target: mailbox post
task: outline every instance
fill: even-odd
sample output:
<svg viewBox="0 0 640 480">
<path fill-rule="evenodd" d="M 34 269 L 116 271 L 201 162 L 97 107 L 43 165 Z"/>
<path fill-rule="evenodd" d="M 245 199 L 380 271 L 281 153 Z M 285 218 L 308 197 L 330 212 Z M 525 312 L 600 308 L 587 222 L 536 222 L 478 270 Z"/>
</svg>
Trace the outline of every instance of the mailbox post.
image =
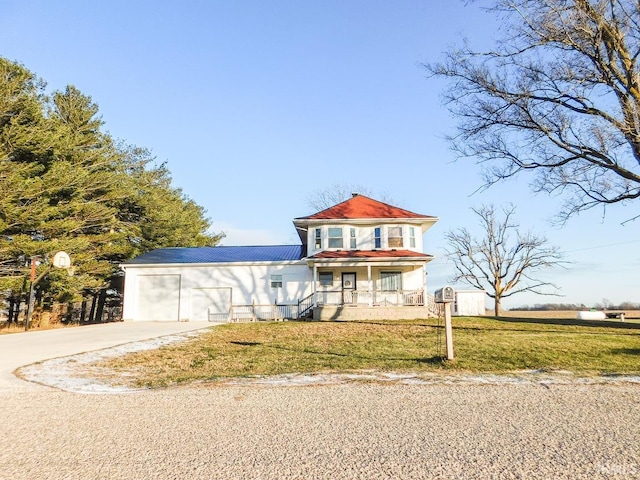
<svg viewBox="0 0 640 480">
<path fill-rule="evenodd" d="M 451 304 L 455 299 L 455 292 L 452 286 L 446 286 L 435 292 L 435 302 L 444 304 L 445 318 L 445 336 L 446 346 L 447 360 L 453 360 L 454 358 L 453 340 L 452 333 Z"/>
</svg>

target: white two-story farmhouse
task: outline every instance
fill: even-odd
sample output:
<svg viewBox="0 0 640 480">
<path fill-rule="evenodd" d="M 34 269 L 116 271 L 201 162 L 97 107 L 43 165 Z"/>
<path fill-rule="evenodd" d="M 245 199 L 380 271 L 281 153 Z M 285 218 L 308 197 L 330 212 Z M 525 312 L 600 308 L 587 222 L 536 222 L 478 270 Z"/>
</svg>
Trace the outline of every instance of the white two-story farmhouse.
<svg viewBox="0 0 640 480">
<path fill-rule="evenodd" d="M 419 318 L 427 316 L 428 301 L 425 266 L 433 257 L 423 252 L 423 234 L 439 219 L 392 206 L 355 193 L 349 200 L 309 216 L 296 218 L 293 222 L 301 240 L 301 245 L 255 246 L 231 246 L 157 249 L 122 264 L 125 274 L 123 317 L 125 321 L 155 320 L 178 321 L 226 321 L 312 317 L 316 319 L 397 318 Z"/>
</svg>

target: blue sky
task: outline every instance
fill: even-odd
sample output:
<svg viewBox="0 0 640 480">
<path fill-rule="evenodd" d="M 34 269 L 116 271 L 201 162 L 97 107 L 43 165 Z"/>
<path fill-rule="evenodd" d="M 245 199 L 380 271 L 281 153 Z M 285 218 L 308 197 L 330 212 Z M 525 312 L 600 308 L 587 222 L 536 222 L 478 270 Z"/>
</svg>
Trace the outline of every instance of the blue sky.
<svg viewBox="0 0 640 480">
<path fill-rule="evenodd" d="M 522 230 L 533 229 L 566 252 L 569 268 L 545 274 L 562 288 L 563 297 L 516 296 L 504 306 L 551 302 L 583 303 L 640 301 L 640 221 L 620 223 L 638 213 L 636 204 L 583 213 L 560 229 L 550 223 L 561 199 L 531 194 L 528 176 L 474 195 L 481 182 L 478 167 L 469 161 L 457 161 L 443 137 L 453 129 L 454 121 L 441 103 L 442 81 L 428 78 L 420 63 L 440 60 L 443 51 L 466 37 L 477 48 L 491 45 L 498 24 L 477 5 L 449 0 L 413 1 L 292 1 L 117 1 L 108 2 L 0 0 L 0 56 L 19 61 L 46 81 L 48 92 L 73 84 L 99 104 L 105 127 L 114 137 L 151 149 L 159 162 L 166 161 L 177 186 L 206 209 L 216 231 L 226 231 L 225 245 L 298 243 L 291 219 L 311 213 L 305 203 L 310 192 L 339 183 L 361 185 L 392 198 L 398 206 L 441 218 L 425 236 L 426 251 L 438 257 L 428 266 L 430 290 L 444 285 L 454 269 L 444 256 L 444 232 L 459 226 L 478 231 L 470 206 L 514 202 Z"/>
</svg>

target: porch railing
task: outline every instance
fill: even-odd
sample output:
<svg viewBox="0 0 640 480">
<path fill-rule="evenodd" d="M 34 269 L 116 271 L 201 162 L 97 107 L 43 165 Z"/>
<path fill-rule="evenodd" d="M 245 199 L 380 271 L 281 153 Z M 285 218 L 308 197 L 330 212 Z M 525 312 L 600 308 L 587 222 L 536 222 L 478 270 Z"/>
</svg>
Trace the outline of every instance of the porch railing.
<svg viewBox="0 0 640 480">
<path fill-rule="evenodd" d="M 420 290 L 377 291 L 359 290 L 340 290 L 338 291 L 320 291 L 316 293 L 317 301 L 317 305 L 370 306 L 424 306 L 424 292 Z"/>
<path fill-rule="evenodd" d="M 209 312 L 209 321 L 224 322 L 247 322 L 281 320 L 302 318 L 312 312 L 315 306 L 337 305 L 344 306 L 425 306 L 423 290 L 374 291 L 358 290 L 338 291 L 319 291 L 304 298 L 293 304 L 265 304 L 235 305 L 231 306 L 228 312 Z M 435 303 L 433 295 L 427 294 L 427 308 L 431 314 L 438 315 L 438 304 Z"/>
<path fill-rule="evenodd" d="M 253 304 L 249 305 L 232 305 L 228 312 L 209 312 L 209 321 L 216 322 L 242 322 L 265 321 L 292 319 L 297 318 L 298 308 L 298 304 Z"/>
<path fill-rule="evenodd" d="M 311 314 L 316 303 L 316 297 L 314 293 L 313 293 L 298 301 L 297 307 L 297 318 L 302 318 L 306 317 Z"/>
</svg>

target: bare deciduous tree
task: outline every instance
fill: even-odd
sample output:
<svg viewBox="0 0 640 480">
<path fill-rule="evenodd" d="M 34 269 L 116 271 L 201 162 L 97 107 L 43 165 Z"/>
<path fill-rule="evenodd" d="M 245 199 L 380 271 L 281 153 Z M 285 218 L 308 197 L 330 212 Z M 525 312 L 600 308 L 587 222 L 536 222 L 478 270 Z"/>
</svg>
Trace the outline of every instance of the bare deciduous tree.
<svg viewBox="0 0 640 480">
<path fill-rule="evenodd" d="M 478 215 L 484 236 L 479 239 L 474 238 L 466 228 L 446 232 L 445 237 L 449 244 L 447 255 L 454 263 L 457 273 L 450 279 L 453 283 L 462 281 L 476 288 L 485 290 L 488 296 L 495 301 L 494 314 L 500 316 L 502 299 L 523 292 L 530 292 L 542 295 L 557 295 L 558 287 L 552 283 L 532 277 L 540 270 L 563 265 L 562 254 L 556 247 L 548 246 L 546 239 L 529 232 L 522 234 L 513 219 L 516 208 L 512 205 L 502 208 L 502 217 L 493 205 L 471 210 Z"/>
<path fill-rule="evenodd" d="M 326 209 L 351 198 L 353 193 L 364 195 L 386 203 L 393 203 L 393 200 L 384 192 L 377 195 L 370 189 L 361 185 L 355 184 L 350 184 L 341 183 L 334 184 L 326 188 L 312 191 L 306 199 L 307 206 L 314 212 L 320 211 Z"/>
<path fill-rule="evenodd" d="M 557 217 L 562 221 L 581 211 L 597 206 L 628 202 L 640 197 L 640 70 L 638 64 L 640 52 L 640 3 L 634 0 L 496 0 L 491 10 L 506 19 L 506 28 L 494 51 L 478 53 L 467 46 L 449 51 L 444 62 L 424 66 L 435 76 L 449 78 L 451 82 L 445 94 L 445 102 L 459 120 L 458 133 L 449 139 L 460 155 L 485 163 L 485 187 L 525 171 L 534 171 L 534 191 L 562 194 L 564 202 Z"/>
</svg>

